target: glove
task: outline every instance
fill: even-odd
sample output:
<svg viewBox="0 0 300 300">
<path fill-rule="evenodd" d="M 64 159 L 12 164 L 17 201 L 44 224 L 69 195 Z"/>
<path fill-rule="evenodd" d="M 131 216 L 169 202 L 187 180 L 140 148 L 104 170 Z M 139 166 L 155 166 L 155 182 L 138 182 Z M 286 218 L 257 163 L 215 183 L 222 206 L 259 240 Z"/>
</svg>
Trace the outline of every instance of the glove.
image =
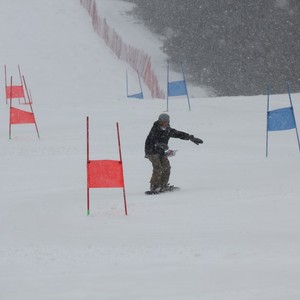
<svg viewBox="0 0 300 300">
<path fill-rule="evenodd" d="M 170 149 L 166 151 L 165 154 L 167 157 L 171 157 L 176 155 L 177 150 L 172 150 Z"/>
<path fill-rule="evenodd" d="M 204 141 L 199 138 L 196 138 L 192 135 L 191 134 L 189 138 L 190 140 L 191 141 L 197 145 L 204 143 L 202 142 Z"/>
</svg>

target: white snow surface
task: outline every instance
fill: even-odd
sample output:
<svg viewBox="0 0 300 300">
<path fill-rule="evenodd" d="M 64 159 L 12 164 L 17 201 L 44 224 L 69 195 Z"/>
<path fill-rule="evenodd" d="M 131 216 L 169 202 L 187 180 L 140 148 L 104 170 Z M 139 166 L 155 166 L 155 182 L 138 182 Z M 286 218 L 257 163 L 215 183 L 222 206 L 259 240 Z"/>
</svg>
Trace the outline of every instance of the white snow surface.
<svg viewBox="0 0 300 300">
<path fill-rule="evenodd" d="M 204 139 L 204 144 L 198 146 L 188 141 L 170 139 L 170 148 L 180 150 L 170 159 L 172 167 L 171 183 L 181 187 L 181 191 L 153 196 L 145 195 L 152 169 L 149 161 L 144 158 L 144 141 L 153 123 L 166 108 L 166 101 L 157 99 L 134 100 L 126 98 L 125 77 L 126 63 L 117 59 L 93 31 L 90 18 L 77 0 L 26 0 L 1 0 L 0 7 L 1 65 L 7 64 L 8 73 L 18 82 L 17 67 L 19 63 L 32 93 L 34 111 L 41 136 L 38 140 L 33 124 L 13 125 L 12 140 L 8 138 L 9 105 L 5 104 L 3 71 L 0 77 L 2 100 L 0 104 L 0 300 L 78 300 L 111 299 L 146 300 L 280 300 L 284 299 L 295 300 L 300 298 L 300 206 L 299 197 L 300 159 L 295 130 L 269 133 L 269 157 L 265 158 L 266 116 L 266 96 L 209 98 L 191 98 L 191 112 L 184 98 L 170 100 L 171 126 Z M 115 122 L 119 121 L 128 207 L 128 216 L 124 215 L 122 189 L 91 189 L 91 216 L 86 216 L 86 116 L 90 116 L 91 159 L 119 159 Z M 115 0 L 103 1 L 97 1 L 110 24 L 109 12 L 118 7 L 111 24 L 125 38 L 132 39 L 130 28 L 140 25 L 123 13 L 128 8 L 123 2 Z M 271 108 L 289 106 L 288 95 L 273 95 L 271 99 Z M 146 53 L 155 54 L 154 61 L 164 63 L 165 55 L 147 45 Z M 300 94 L 292 94 L 296 118 L 300 121 Z"/>
</svg>

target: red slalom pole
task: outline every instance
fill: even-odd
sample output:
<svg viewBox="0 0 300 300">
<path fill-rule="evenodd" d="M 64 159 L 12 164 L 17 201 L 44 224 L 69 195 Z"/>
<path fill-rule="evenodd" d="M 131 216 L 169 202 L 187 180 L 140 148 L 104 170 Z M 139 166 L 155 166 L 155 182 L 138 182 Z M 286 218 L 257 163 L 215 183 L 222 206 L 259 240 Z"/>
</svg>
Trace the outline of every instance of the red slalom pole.
<svg viewBox="0 0 300 300">
<path fill-rule="evenodd" d="M 125 187 L 124 179 L 123 164 L 122 159 L 121 144 L 120 140 L 119 125 L 117 121 L 116 125 L 117 129 L 118 144 L 119 150 L 120 162 L 122 166 L 123 183 L 123 191 L 124 205 L 125 213 L 126 217 L 128 215 L 127 208 L 126 196 Z"/>
<path fill-rule="evenodd" d="M 87 145 L 87 216 L 91 215 L 90 214 L 90 200 L 89 185 L 89 181 L 88 177 L 89 171 L 88 173 L 89 157 L 89 118 L 87 115 L 86 120 L 86 129 Z"/>
<path fill-rule="evenodd" d="M 11 139 L 11 126 L 12 128 L 11 123 L 11 115 L 12 99 L 12 75 L 10 79 L 10 85 L 11 83 L 10 88 L 10 107 L 9 122 L 9 139 Z"/>
<path fill-rule="evenodd" d="M 22 78 L 21 70 L 19 65 L 18 64 L 18 68 L 20 80 L 23 91 L 24 90 Z M 23 104 L 26 104 L 26 97 L 24 92 L 24 97 L 25 103 Z M 20 97 L 19 99 L 19 105 L 20 103 Z M 30 99 L 29 100 L 30 102 Z"/>
<path fill-rule="evenodd" d="M 5 84 L 6 94 L 6 105 L 7 103 L 7 76 L 6 65 L 4 65 L 5 80 Z"/>
<path fill-rule="evenodd" d="M 29 95 L 25 79 L 24 75 L 23 77 L 23 80 L 27 96 L 29 100 L 29 103 L 31 111 L 34 117 L 34 122 L 38 138 L 40 139 L 40 136 L 38 128 L 35 117 L 32 106 L 32 102 L 30 98 L 30 95 Z M 25 100 L 26 102 L 26 99 Z"/>
</svg>

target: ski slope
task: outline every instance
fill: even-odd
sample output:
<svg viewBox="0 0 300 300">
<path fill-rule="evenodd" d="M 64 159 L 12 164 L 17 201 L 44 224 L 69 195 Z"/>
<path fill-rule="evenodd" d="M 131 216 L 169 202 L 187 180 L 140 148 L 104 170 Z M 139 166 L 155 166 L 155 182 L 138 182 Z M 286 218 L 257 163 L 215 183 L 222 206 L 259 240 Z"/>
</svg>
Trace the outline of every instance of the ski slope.
<svg viewBox="0 0 300 300">
<path fill-rule="evenodd" d="M 170 148 L 179 150 L 170 160 L 172 166 L 171 183 L 181 187 L 181 191 L 153 196 L 145 195 L 151 173 L 151 165 L 144 157 L 144 141 L 153 123 L 166 108 L 166 101 L 157 99 L 134 100 L 126 98 L 125 72 L 128 67 L 125 62 L 118 60 L 92 30 L 90 18 L 78 1 L 28 0 L 0 1 L 1 65 L 7 64 L 8 73 L 18 82 L 17 67 L 19 63 L 32 93 L 34 110 L 41 137 L 38 139 L 33 125 L 15 125 L 12 129 L 12 140 L 8 138 L 9 106 L 5 104 L 4 73 L 0 74 L 1 91 L 0 114 L 0 299 L 7 300 L 67 300 L 119 299 L 138 300 L 270 300 L 298 300 L 300 296 L 300 239 L 299 198 L 300 159 L 295 130 L 269 133 L 269 157 L 265 158 L 266 96 L 209 98 L 203 97 L 191 99 L 192 112 L 184 99 L 172 99 L 168 108 L 172 126 L 204 140 L 204 144 L 197 146 L 191 142 L 171 139 Z M 128 210 L 128 216 L 124 215 L 122 193 L 120 189 L 91 189 L 91 216 L 86 216 L 86 116 L 90 117 L 91 159 L 118 159 L 116 121 L 120 127 Z M 98 7 L 107 17 L 107 21 L 128 40 L 132 39 L 132 27 L 140 28 L 134 33 L 141 32 L 141 40 L 151 34 L 124 13 L 129 6 L 118 0 L 98 0 Z M 160 78 L 165 78 L 165 56 L 155 47 L 160 44 L 153 39 L 153 44 L 147 44 L 147 53 L 154 53 L 154 59 Z M 288 95 L 273 95 L 271 99 L 271 107 L 276 108 L 289 105 Z M 300 94 L 292 94 L 296 118 L 300 123 Z"/>
</svg>

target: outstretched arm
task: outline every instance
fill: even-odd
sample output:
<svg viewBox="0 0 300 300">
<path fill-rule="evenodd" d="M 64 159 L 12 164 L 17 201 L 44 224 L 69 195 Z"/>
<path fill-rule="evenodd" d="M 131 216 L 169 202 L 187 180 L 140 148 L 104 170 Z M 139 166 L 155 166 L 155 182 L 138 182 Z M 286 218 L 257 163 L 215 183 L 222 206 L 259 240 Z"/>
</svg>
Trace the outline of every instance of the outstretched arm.
<svg viewBox="0 0 300 300">
<path fill-rule="evenodd" d="M 176 130 L 172 128 L 171 131 L 171 137 L 175 138 L 179 138 L 185 140 L 189 140 L 193 142 L 197 145 L 204 143 L 202 142 L 204 141 L 199 138 L 197 138 L 192 135 L 190 135 L 187 133 L 180 131 Z"/>
<path fill-rule="evenodd" d="M 199 138 L 197 138 L 192 135 L 190 135 L 189 138 L 189 140 L 196 144 L 196 145 L 203 144 L 203 140 L 202 140 Z"/>
</svg>

